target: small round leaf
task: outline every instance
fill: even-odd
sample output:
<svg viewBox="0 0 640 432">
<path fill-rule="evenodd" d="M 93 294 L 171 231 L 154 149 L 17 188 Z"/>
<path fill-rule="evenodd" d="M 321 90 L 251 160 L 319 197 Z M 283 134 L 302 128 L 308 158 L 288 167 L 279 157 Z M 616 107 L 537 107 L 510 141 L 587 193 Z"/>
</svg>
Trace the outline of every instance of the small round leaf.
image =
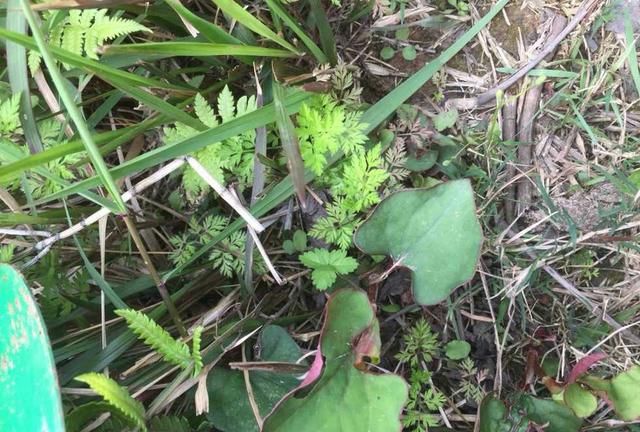
<svg viewBox="0 0 640 432">
<path fill-rule="evenodd" d="M 395 51 L 393 48 L 389 47 L 385 47 L 381 49 L 380 53 L 380 57 L 384 60 L 389 60 L 395 55 Z"/>
<path fill-rule="evenodd" d="M 416 59 L 417 55 L 417 53 L 415 47 L 411 46 L 407 46 L 403 48 L 402 53 L 404 59 L 408 61 L 412 61 Z"/>
<path fill-rule="evenodd" d="M 448 358 L 452 360 L 461 360 L 467 358 L 471 350 L 471 347 L 469 343 L 463 340 L 455 340 L 446 344 L 445 349 L 445 353 Z"/>
</svg>

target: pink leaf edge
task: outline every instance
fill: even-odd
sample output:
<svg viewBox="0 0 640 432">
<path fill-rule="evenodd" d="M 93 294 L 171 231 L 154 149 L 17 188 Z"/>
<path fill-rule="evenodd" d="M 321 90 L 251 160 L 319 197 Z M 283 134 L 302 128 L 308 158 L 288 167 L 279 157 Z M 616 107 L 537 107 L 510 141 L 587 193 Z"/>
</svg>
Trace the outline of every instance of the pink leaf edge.
<svg viewBox="0 0 640 432">
<path fill-rule="evenodd" d="M 607 357 L 606 353 L 598 352 L 586 356 L 578 361 L 572 369 L 567 377 L 566 384 L 570 384 L 574 382 L 581 376 L 587 372 L 590 367 Z"/>
</svg>

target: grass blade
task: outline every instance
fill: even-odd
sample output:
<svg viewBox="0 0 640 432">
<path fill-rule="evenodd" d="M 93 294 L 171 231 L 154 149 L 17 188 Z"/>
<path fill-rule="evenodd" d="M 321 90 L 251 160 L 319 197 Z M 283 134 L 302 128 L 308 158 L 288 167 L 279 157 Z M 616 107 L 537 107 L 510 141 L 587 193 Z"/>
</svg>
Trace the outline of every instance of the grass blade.
<svg viewBox="0 0 640 432">
<path fill-rule="evenodd" d="M 325 54 L 286 11 L 277 0 L 265 0 L 270 10 L 286 24 L 300 39 L 310 52 L 320 64 L 328 63 L 328 59 Z"/>
<path fill-rule="evenodd" d="M 69 115 L 73 121 L 96 171 L 98 175 L 114 202 L 114 206 L 109 210 L 122 214 L 126 214 L 126 207 L 121 197 L 118 189 L 102 157 L 84 120 L 82 115 L 76 106 L 73 97 L 68 91 L 65 85 L 63 77 L 54 58 L 49 51 L 41 30 L 38 25 L 34 12 L 32 11 L 28 0 L 22 0 L 21 5 L 27 21 L 31 27 L 32 33 L 44 62 Z"/>
<path fill-rule="evenodd" d="M 232 44 L 205 43 L 199 42 L 161 42 L 153 43 L 110 45 L 106 47 L 104 51 L 105 55 L 114 54 L 145 54 L 154 55 L 154 58 L 159 59 L 166 57 L 182 56 L 197 57 L 222 56 L 233 56 L 237 57 L 242 56 L 279 57 L 294 57 L 295 55 L 288 51 L 274 48 L 267 48 L 263 47 Z"/>
<path fill-rule="evenodd" d="M 275 109 L 273 105 L 268 105 L 227 122 L 180 142 L 155 149 L 111 169 L 112 176 L 117 179 L 191 153 L 208 145 L 213 142 L 218 142 L 240 134 L 246 131 L 275 121 Z M 99 185 L 99 180 L 96 176 L 77 183 L 38 202 L 40 204 L 86 190 Z M 288 114 L 296 112 L 302 104 L 310 95 L 304 92 L 295 92 L 288 95 L 285 103 Z"/>
<path fill-rule="evenodd" d="M 258 34 L 274 42 L 288 50 L 296 54 L 299 54 L 296 48 L 270 29 L 259 20 L 244 9 L 232 0 L 212 0 L 215 5 L 222 11 L 233 19 L 237 21 L 245 27 Z"/>
<path fill-rule="evenodd" d="M 190 23 L 195 28 L 209 41 L 213 43 L 230 44 L 242 44 L 239 40 L 216 25 L 198 16 L 186 7 L 178 0 L 166 0 L 166 3 L 181 17 Z"/>
<path fill-rule="evenodd" d="M 276 121 L 279 133 L 280 141 L 287 159 L 287 165 L 293 180 L 294 187 L 300 203 L 301 207 L 305 209 L 305 191 L 304 166 L 300 152 L 294 125 L 287 113 L 283 101 L 285 100 L 283 87 L 273 78 L 272 85 L 272 90 L 276 114 Z"/>
<path fill-rule="evenodd" d="M 320 0 L 311 0 L 309 1 L 311 8 L 311 14 L 314 20 L 319 33 L 321 45 L 325 54 L 328 57 L 330 64 L 335 65 L 338 61 L 335 39 L 329 21 L 321 3 Z"/>
<path fill-rule="evenodd" d="M 640 68 L 638 63 L 638 59 L 636 45 L 636 41 L 634 38 L 634 33 L 632 19 L 629 14 L 625 14 L 624 19 L 624 30 L 626 43 L 628 47 L 627 50 L 627 58 L 631 75 L 638 93 L 640 96 Z"/>
<path fill-rule="evenodd" d="M 122 91 L 128 94 L 138 101 L 143 103 L 149 107 L 175 121 L 180 122 L 197 130 L 202 131 L 207 127 L 199 120 L 193 117 L 185 112 L 162 99 L 136 86 L 130 85 L 126 82 L 116 78 L 105 78 L 105 81 Z"/>
<path fill-rule="evenodd" d="M 43 147 L 31 104 L 31 98 L 29 84 L 29 74 L 27 68 L 26 51 L 24 47 L 12 42 L 8 42 L 6 46 L 7 66 L 9 79 L 11 87 L 12 93 L 20 93 L 20 119 L 29 151 L 33 154 L 43 151 Z M 21 34 L 26 34 L 26 22 L 20 10 L 20 0 L 9 0 L 7 7 L 7 16 L 6 27 L 9 29 Z"/>
<path fill-rule="evenodd" d="M 48 52 L 62 62 L 85 71 L 96 75 L 101 78 L 119 78 L 126 81 L 131 85 L 136 85 L 144 87 L 154 88 L 171 89 L 181 91 L 191 91 L 183 87 L 176 86 L 113 68 L 97 61 L 77 55 L 66 50 L 53 46 L 47 46 Z M 32 38 L 0 27 L 0 37 L 33 50 L 39 50 L 39 44 Z"/>
</svg>

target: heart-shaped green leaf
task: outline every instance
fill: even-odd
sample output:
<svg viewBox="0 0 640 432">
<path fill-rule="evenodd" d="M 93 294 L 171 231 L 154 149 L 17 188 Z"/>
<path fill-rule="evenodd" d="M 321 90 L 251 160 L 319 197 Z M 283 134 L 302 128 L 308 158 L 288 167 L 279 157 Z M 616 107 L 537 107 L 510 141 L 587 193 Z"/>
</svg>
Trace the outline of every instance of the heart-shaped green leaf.
<svg viewBox="0 0 640 432">
<path fill-rule="evenodd" d="M 257 432 L 259 429 L 250 405 L 245 380 L 241 371 L 231 370 L 217 366 L 209 375 L 208 382 L 211 409 L 208 415 L 209 419 L 217 429 L 227 432 Z M 280 399 L 300 383 L 295 374 L 264 371 L 251 371 L 249 375 L 255 401 L 262 415 L 269 413 Z M 294 363 L 300 358 L 301 352 L 296 343 L 282 327 L 269 325 L 262 330 L 259 340 L 261 351 L 260 358 L 255 360 Z"/>
<path fill-rule="evenodd" d="M 389 255 L 396 263 L 413 270 L 413 294 L 417 303 L 425 305 L 435 304 L 445 299 L 454 289 L 470 279 L 474 275 L 482 240 L 481 228 L 476 216 L 472 189 L 469 180 L 455 180 L 427 189 L 419 189 L 396 192 L 381 202 L 369 218 L 358 230 L 355 235 L 355 243 L 362 251 L 371 255 Z"/>
<path fill-rule="evenodd" d="M 38 309 L 22 276 L 9 265 L 0 264 L 0 431 L 64 431 L 63 415 L 55 365 L 47 333 Z"/>
<path fill-rule="evenodd" d="M 321 375 L 304 397 L 296 397 L 292 394 L 279 403 L 275 410 L 265 421 L 262 432 L 296 432 L 303 431 L 326 432 L 385 432 L 402 430 L 399 416 L 407 396 L 407 387 L 403 380 L 395 375 L 377 375 L 358 369 L 362 356 L 375 356 L 379 349 L 380 341 L 376 334 L 377 321 L 365 292 L 353 290 L 342 290 L 336 292 L 328 301 L 325 322 L 320 342 L 321 352 L 325 359 L 324 368 Z"/>
</svg>

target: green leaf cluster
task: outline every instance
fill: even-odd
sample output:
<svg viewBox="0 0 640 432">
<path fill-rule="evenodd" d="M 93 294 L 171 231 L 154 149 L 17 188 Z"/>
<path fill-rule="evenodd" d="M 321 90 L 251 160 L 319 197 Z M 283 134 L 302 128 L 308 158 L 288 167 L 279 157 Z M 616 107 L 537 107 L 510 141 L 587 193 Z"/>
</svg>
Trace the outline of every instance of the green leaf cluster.
<svg viewBox="0 0 640 432">
<path fill-rule="evenodd" d="M 253 161 L 255 134 L 255 130 L 252 129 L 222 141 L 213 143 L 195 152 L 192 156 L 199 161 L 214 178 L 223 184 L 232 177 L 238 181 L 241 187 L 250 183 L 253 175 Z M 199 120 L 209 128 L 214 128 L 257 109 L 255 96 L 248 97 L 242 96 L 236 101 L 228 86 L 225 86 L 218 96 L 217 103 L 217 113 L 201 94 L 197 94 L 194 103 L 194 110 Z M 190 167 L 186 167 L 183 173 L 182 184 L 189 202 L 195 202 L 211 189 L 206 182 Z M 181 123 L 176 123 L 172 126 L 164 128 L 164 144 L 174 144 L 198 134 L 200 131 Z"/>
<path fill-rule="evenodd" d="M 446 399 L 431 383 L 432 373 L 424 367 L 433 360 L 440 350 L 441 346 L 436 333 L 432 329 L 425 319 L 420 319 L 414 323 L 403 337 L 404 348 L 395 356 L 400 362 L 408 364 L 410 368 L 409 379 L 409 399 L 405 409 L 405 415 L 403 419 L 403 424 L 406 429 L 419 432 L 426 431 L 431 427 L 439 426 L 439 419 L 435 414 L 439 408 L 443 407 Z"/>
<path fill-rule="evenodd" d="M 210 215 L 199 221 L 193 217 L 186 231 L 180 235 L 171 236 L 169 240 L 174 249 L 170 255 L 170 259 L 175 265 L 180 266 L 189 261 L 199 248 L 211 241 L 223 232 L 230 222 L 229 218 L 219 215 Z M 242 231 L 236 231 L 218 243 L 209 255 L 213 269 L 218 271 L 223 275 L 230 278 L 243 272 L 245 264 L 244 254 L 246 239 L 246 234 Z M 254 271 L 262 274 L 265 270 L 261 259 L 256 259 Z"/>
<path fill-rule="evenodd" d="M 360 212 L 369 208 L 380 201 L 378 190 L 385 181 L 389 178 L 389 174 L 384 168 L 384 162 L 380 145 L 376 145 L 370 150 L 352 156 L 342 167 L 342 175 L 337 178 L 331 190 L 334 196 L 342 198 L 342 203 L 345 209 L 354 213 Z"/>
<path fill-rule="evenodd" d="M 351 246 L 353 232 L 362 221 L 359 214 L 380 201 L 380 191 L 384 183 L 390 179 L 387 161 L 383 158 L 381 145 L 376 145 L 367 150 L 365 144 L 368 139 L 365 133 L 367 124 L 360 122 L 361 113 L 348 110 L 346 105 L 341 105 L 329 95 L 323 95 L 314 99 L 311 103 L 303 105 L 296 119 L 296 132 L 298 136 L 301 154 L 305 167 L 316 174 L 320 183 L 328 186 L 334 201 L 326 206 L 327 216 L 318 219 L 310 231 L 310 235 L 345 249 Z M 345 153 L 342 162 L 330 170 L 327 169 L 330 160 L 340 152 Z M 348 78 L 344 72 L 340 78 L 347 81 L 342 85 L 349 86 L 353 85 L 353 78 Z"/>
<path fill-rule="evenodd" d="M 311 103 L 303 105 L 297 117 L 297 125 L 296 130 L 299 142 L 300 150 L 305 166 L 320 177 L 327 167 L 329 159 L 340 151 L 350 155 L 363 152 L 363 146 L 367 139 L 364 132 L 367 126 L 359 121 L 361 114 L 357 112 L 348 112 L 345 107 L 332 100 L 327 94 L 314 99 Z"/>
<path fill-rule="evenodd" d="M 16 190 L 22 186 L 28 189 L 25 193 L 29 194 L 36 199 L 44 197 L 64 189 L 64 181 L 70 181 L 76 179 L 83 171 L 75 167 L 83 157 L 83 153 L 75 153 L 49 161 L 36 170 L 30 172 L 29 176 L 24 177 L 25 181 L 21 183 L 19 177 L 3 185 L 11 191 Z M 29 156 L 29 152 L 19 120 L 20 110 L 20 94 L 15 94 L 0 102 L 0 165 L 8 164 Z M 58 145 L 63 145 L 67 143 L 63 133 L 63 125 L 55 119 L 46 119 L 37 124 L 38 132 L 43 145 L 46 151 Z"/>
<path fill-rule="evenodd" d="M 71 9 L 66 17 L 60 20 L 60 16 L 57 12 L 48 13 L 44 25 L 48 27 L 49 43 L 55 47 L 59 47 L 78 55 L 83 55 L 92 59 L 98 59 L 98 49 L 101 45 L 118 37 L 141 31 L 152 32 L 149 28 L 133 20 L 107 15 L 108 9 Z M 29 69 L 34 75 L 40 67 L 41 61 L 40 53 L 30 50 L 29 57 Z"/>
<path fill-rule="evenodd" d="M 331 251 L 318 248 L 300 255 L 300 260 L 305 266 L 313 270 L 311 275 L 314 286 L 319 290 L 323 291 L 332 286 L 336 279 L 338 274 L 344 275 L 350 273 L 356 269 L 358 264 L 354 258 L 347 256 L 345 250 L 335 250 Z"/>
</svg>

